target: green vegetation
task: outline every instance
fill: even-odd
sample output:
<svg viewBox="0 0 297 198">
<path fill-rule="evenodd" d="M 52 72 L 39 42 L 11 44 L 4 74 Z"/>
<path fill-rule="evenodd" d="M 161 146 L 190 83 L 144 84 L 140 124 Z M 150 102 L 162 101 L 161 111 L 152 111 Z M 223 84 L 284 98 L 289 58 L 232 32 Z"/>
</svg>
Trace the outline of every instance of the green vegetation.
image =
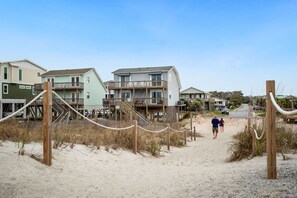
<svg viewBox="0 0 297 198">
<path fill-rule="evenodd" d="M 93 148 L 98 149 L 102 146 L 110 147 L 116 149 L 120 147 L 126 149 L 133 149 L 133 133 L 131 129 L 127 130 L 117 131 L 102 128 L 92 124 L 82 121 L 75 121 L 68 125 L 62 124 L 54 124 L 52 130 L 53 148 L 63 148 L 68 146 L 72 148 L 76 144 L 82 144 Z M 11 120 L 0 123 L 0 140 L 6 141 L 7 140 L 20 143 L 20 149 L 24 149 L 25 144 L 32 142 L 43 142 L 42 122 L 20 122 L 16 120 Z M 164 145 L 167 145 L 167 131 L 158 134 L 146 132 L 139 129 L 138 132 L 138 152 L 143 151 L 147 151 L 151 152 L 153 156 L 159 156 L 160 148 Z M 184 145 L 184 134 L 171 132 L 170 141 L 170 145 L 179 147 Z M 123 127 L 129 125 L 127 122 L 126 124 L 122 124 Z M 120 127 L 114 125 L 113 127 Z"/>
<path fill-rule="evenodd" d="M 252 151 L 252 134 L 248 132 L 245 130 L 233 136 L 234 139 L 229 150 L 231 154 L 227 161 L 231 162 L 241 160 L 247 158 L 251 155 Z M 291 152 L 297 152 L 297 134 L 296 130 L 295 133 L 292 128 L 289 128 L 284 125 L 277 127 L 276 136 L 276 151 L 283 154 Z M 255 154 L 258 156 L 262 156 L 266 151 L 266 139 L 265 134 L 261 140 L 257 140 L 257 149 Z M 256 129 L 259 135 L 263 133 L 263 127 L 261 126 L 257 126 Z"/>
</svg>

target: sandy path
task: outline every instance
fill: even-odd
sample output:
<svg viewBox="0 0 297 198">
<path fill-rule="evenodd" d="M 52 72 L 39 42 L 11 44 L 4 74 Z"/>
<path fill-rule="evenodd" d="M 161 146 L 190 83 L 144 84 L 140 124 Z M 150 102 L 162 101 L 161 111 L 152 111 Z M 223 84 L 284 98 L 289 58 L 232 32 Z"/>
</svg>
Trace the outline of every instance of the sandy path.
<svg viewBox="0 0 297 198">
<path fill-rule="evenodd" d="M 297 197 L 297 155 L 291 155 L 292 160 L 283 161 L 278 157 L 279 180 L 266 180 L 266 157 L 261 157 L 234 163 L 225 163 L 228 148 L 232 135 L 244 127 L 246 120 L 226 120 L 225 133 L 220 133 L 218 139 L 212 140 L 210 120 L 208 118 L 203 124 L 194 123 L 194 127 L 204 136 L 195 141 L 189 142 L 186 148 L 173 148 L 169 151 L 163 150 L 164 157 L 156 158 L 146 155 L 135 155 L 128 151 L 121 150 L 108 152 L 103 149 L 93 151 L 81 145 L 77 145 L 72 149 L 54 150 L 54 158 L 52 167 L 48 167 L 26 156 L 17 156 L 15 143 L 3 142 L 0 148 L 0 159 L 1 163 L 0 174 L 0 197 L 252 197 L 286 197 Z M 29 151 L 43 151 L 40 144 L 32 144 L 25 147 Z"/>
</svg>

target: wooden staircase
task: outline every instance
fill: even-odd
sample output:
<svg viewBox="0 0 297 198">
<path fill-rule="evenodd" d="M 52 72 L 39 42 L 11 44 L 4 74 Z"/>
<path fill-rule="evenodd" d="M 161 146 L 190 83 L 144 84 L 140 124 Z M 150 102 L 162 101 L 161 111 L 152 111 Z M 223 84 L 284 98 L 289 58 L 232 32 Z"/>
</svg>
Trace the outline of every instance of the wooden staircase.
<svg viewBox="0 0 297 198">
<path fill-rule="evenodd" d="M 138 124 L 143 125 L 151 124 L 151 121 L 150 121 L 144 116 L 133 108 L 131 104 L 129 102 L 119 101 L 119 102 L 118 106 L 119 105 L 122 112 L 126 115 L 128 119 L 133 120 L 137 120 L 138 122 Z"/>
</svg>

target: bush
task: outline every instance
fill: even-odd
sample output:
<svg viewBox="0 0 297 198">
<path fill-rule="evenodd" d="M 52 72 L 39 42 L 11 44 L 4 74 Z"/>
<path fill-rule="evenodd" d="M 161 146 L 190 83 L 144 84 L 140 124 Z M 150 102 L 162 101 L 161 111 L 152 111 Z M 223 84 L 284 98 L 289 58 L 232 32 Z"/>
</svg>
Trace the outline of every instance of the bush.
<svg viewBox="0 0 297 198">
<path fill-rule="evenodd" d="M 233 140 L 229 149 L 229 151 L 231 154 L 227 160 L 229 162 L 241 160 L 247 158 L 251 155 L 252 151 L 252 134 L 248 132 L 245 130 L 246 131 L 242 131 L 237 134 L 233 136 Z M 283 153 L 281 154 L 287 153 L 293 150 L 297 150 L 297 133 L 293 132 L 293 128 L 287 128 L 287 127 L 283 125 L 284 126 L 278 126 L 276 130 L 276 152 Z M 262 156 L 266 151 L 266 138 L 265 133 L 263 137 L 261 140 L 257 140 L 257 149 L 255 155 L 260 156 Z M 263 127 L 257 125 L 256 130 L 259 136 L 263 131 Z"/>
</svg>

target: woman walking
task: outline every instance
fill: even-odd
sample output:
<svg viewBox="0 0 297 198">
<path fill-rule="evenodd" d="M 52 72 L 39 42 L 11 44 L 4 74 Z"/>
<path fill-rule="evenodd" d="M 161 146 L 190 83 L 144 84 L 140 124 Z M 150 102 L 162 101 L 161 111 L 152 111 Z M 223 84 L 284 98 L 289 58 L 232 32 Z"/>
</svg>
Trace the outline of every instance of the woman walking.
<svg viewBox="0 0 297 198">
<path fill-rule="evenodd" d="M 219 122 L 219 124 L 220 132 L 224 132 L 224 121 L 222 117 Z"/>
</svg>

